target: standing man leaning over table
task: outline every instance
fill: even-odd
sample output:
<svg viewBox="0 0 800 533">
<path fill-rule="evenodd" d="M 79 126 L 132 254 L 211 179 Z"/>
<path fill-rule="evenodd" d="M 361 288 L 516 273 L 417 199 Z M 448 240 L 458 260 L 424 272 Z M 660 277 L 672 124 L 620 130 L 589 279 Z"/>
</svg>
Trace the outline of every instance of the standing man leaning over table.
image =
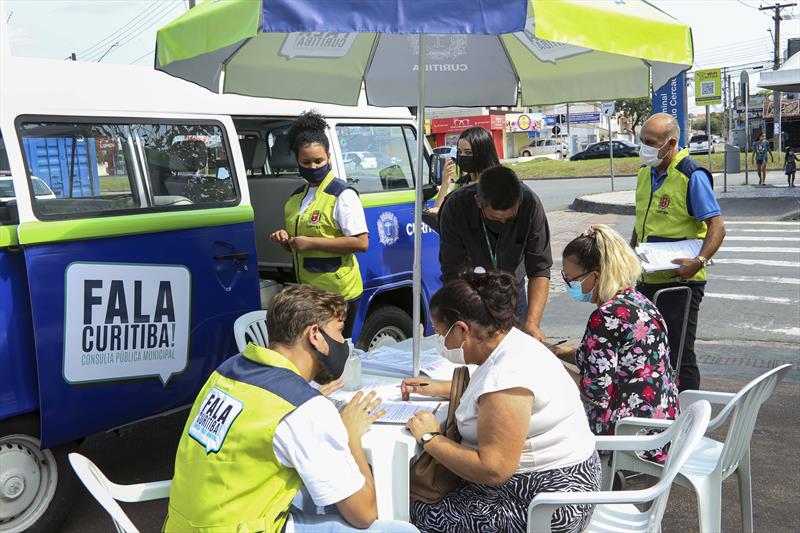
<svg viewBox="0 0 800 533">
<path fill-rule="evenodd" d="M 442 281 L 446 283 L 455 279 L 464 271 L 481 267 L 484 271 L 501 270 L 514 275 L 520 284 L 519 318 L 523 331 L 543 342 L 547 340 L 539 327 L 548 296 L 550 271 L 552 264 L 549 227 L 544 208 L 538 196 L 522 183 L 511 169 L 500 165 L 483 170 L 477 183 L 460 188 L 448 195 L 439 213 L 440 249 L 440 261 L 442 272 Z M 527 274 L 527 285 L 523 282 Z"/>
<path fill-rule="evenodd" d="M 678 384 L 679 390 L 700 389 L 700 376 L 694 349 L 700 304 L 704 295 L 707 263 L 720 247 L 726 232 L 719 205 L 713 191 L 713 178 L 710 172 L 688 156 L 688 149 L 678 150 L 680 130 L 676 119 L 669 114 L 659 113 L 649 118 L 643 126 L 640 135 L 641 145 L 640 154 L 643 164 L 638 173 L 636 195 L 636 219 L 631 244 L 635 246 L 645 242 L 673 241 L 687 239 L 703 239 L 701 251 L 695 258 L 675 258 L 676 270 L 643 274 L 642 281 L 636 289 L 652 300 L 659 289 L 687 285 L 692 291 L 686 335 Z M 685 302 L 684 295 L 667 293 L 659 298 L 658 307 L 667 325 L 673 368 L 677 362 Z"/>
</svg>

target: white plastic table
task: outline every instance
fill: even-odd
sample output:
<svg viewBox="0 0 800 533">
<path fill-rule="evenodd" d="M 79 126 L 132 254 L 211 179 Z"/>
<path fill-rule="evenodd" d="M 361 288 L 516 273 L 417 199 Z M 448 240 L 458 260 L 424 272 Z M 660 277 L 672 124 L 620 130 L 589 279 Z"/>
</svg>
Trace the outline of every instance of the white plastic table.
<svg viewBox="0 0 800 533">
<path fill-rule="evenodd" d="M 376 488 L 378 518 L 409 521 L 410 517 L 410 469 L 411 463 L 421 451 L 411 432 L 400 424 L 385 424 L 375 423 L 362 439 L 362 445 L 371 467 Z M 365 378 L 399 384 L 404 376 L 392 376 L 363 373 Z M 447 417 L 447 404 L 445 400 L 436 412 L 437 419 L 442 423 Z"/>
</svg>

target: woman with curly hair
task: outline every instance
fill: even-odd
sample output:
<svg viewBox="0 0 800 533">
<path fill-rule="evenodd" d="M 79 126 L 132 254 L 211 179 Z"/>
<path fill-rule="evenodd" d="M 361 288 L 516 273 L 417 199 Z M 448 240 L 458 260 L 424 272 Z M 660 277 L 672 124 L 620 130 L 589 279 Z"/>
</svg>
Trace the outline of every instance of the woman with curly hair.
<svg viewBox="0 0 800 533">
<path fill-rule="evenodd" d="M 522 532 L 526 530 L 528 504 L 540 492 L 599 490 L 601 477 L 599 461 L 577 389 L 561 362 L 541 343 L 517 328 L 518 283 L 512 274 L 496 271 L 482 274 L 470 272 L 447 284 L 432 297 L 430 304 L 432 321 L 439 336 L 439 352 L 452 363 L 478 365 L 462 395 L 456 414 L 457 425 L 462 441 L 458 443 L 439 433 L 439 424 L 431 412 L 421 411 L 408 421 L 407 426 L 424 450 L 442 465 L 464 479 L 463 483 L 436 503 L 412 502 L 411 521 L 423 532 Z M 556 532 L 581 532 L 591 517 L 592 505 L 559 507 L 552 518 L 552 530 Z M 420 378 L 406 378 L 401 385 L 401 393 L 449 397 L 452 382 L 437 382 Z"/>
<path fill-rule="evenodd" d="M 277 230 L 269 236 L 271 240 L 278 243 L 293 254 L 294 267 L 298 283 L 306 283 L 341 295 L 348 302 L 347 317 L 343 333 L 348 339 L 352 334 L 352 329 L 363 287 L 356 253 L 368 251 L 369 237 L 364 211 L 356 191 L 343 180 L 336 177 L 331 165 L 329 141 L 326 132 L 328 125 L 320 113 L 308 111 L 299 116 L 288 132 L 289 144 L 296 157 L 300 174 L 308 183 L 293 194 L 285 204 L 285 229 Z"/>
<path fill-rule="evenodd" d="M 670 367 L 670 352 L 665 321 L 654 304 L 634 288 L 641 273 L 640 262 L 621 235 L 607 225 L 594 225 L 567 245 L 563 251 L 562 274 L 568 294 L 576 301 L 593 303 L 597 307 L 590 315 L 582 341 L 577 348 L 553 347 L 553 351 L 564 360 L 576 364 L 580 372 L 575 378 L 580 388 L 591 430 L 598 435 L 614 435 L 617 420 L 631 416 L 660 419 L 674 419 L 678 413 L 678 392 Z M 641 455 L 663 463 L 666 457 L 663 448 L 646 452 Z"/>
</svg>

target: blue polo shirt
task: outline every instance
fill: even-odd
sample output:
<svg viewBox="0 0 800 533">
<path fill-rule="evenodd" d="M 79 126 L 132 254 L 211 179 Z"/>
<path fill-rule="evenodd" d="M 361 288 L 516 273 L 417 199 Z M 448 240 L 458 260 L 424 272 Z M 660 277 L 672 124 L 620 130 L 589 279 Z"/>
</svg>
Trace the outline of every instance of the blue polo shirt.
<svg viewBox="0 0 800 533">
<path fill-rule="evenodd" d="M 703 221 L 721 215 L 721 210 L 713 190 L 713 186 L 706 173 L 701 170 L 695 170 L 690 177 L 687 194 L 687 206 L 689 214 L 699 221 Z M 651 167 L 651 183 L 652 191 L 655 192 L 664 182 L 667 176 L 667 172 L 659 176 L 657 172 L 656 168 Z"/>
</svg>

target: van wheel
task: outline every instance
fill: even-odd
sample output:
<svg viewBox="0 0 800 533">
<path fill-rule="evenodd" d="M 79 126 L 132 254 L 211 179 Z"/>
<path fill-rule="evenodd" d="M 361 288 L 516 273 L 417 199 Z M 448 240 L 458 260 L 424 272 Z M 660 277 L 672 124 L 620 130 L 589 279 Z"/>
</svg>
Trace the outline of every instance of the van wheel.
<svg viewBox="0 0 800 533">
<path fill-rule="evenodd" d="M 407 312 L 400 308 L 392 305 L 380 305 L 370 311 L 362 329 L 357 347 L 366 351 L 370 351 L 385 346 L 390 346 L 411 337 L 413 333 L 412 324 L 412 318 Z"/>
<path fill-rule="evenodd" d="M 523 157 L 529 157 L 531 155 L 530 152 L 526 151 L 523 151 L 522 154 Z"/>
<path fill-rule="evenodd" d="M 38 417 L 28 415 L 0 424 L 0 531 L 21 532 L 45 532 L 58 530 L 69 512 L 76 495 L 76 478 L 69 465 L 66 455 L 77 447 L 75 442 L 45 451 L 40 448 Z"/>
</svg>

